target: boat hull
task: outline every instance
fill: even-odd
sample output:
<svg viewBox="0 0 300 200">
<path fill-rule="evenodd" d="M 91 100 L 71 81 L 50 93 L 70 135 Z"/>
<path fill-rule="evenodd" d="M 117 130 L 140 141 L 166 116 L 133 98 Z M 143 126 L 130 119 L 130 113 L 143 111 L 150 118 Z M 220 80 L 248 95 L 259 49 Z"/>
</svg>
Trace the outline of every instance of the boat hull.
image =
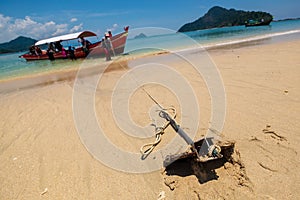
<svg viewBox="0 0 300 200">
<path fill-rule="evenodd" d="M 264 22 L 250 23 L 246 23 L 245 25 L 246 27 L 259 26 L 266 26 L 270 24 L 272 22 L 270 21 L 266 21 Z"/>
<path fill-rule="evenodd" d="M 77 47 L 79 48 L 74 49 L 74 52 L 75 58 L 84 58 L 88 56 L 95 57 L 105 57 L 105 50 L 101 45 L 101 41 L 89 45 L 89 52 L 87 55 L 84 51 L 82 47 Z M 127 38 L 128 32 L 128 28 L 126 31 L 116 35 L 111 38 L 111 41 L 114 55 L 119 55 L 124 53 L 125 46 Z M 20 57 L 26 59 L 27 61 L 44 60 L 49 60 L 49 56 L 45 50 L 43 50 L 41 55 L 33 55 L 28 53 L 26 54 L 21 55 Z M 53 54 L 55 60 L 56 59 L 67 59 L 71 56 L 67 53 L 68 54 L 64 54 L 61 52 L 57 52 Z"/>
</svg>

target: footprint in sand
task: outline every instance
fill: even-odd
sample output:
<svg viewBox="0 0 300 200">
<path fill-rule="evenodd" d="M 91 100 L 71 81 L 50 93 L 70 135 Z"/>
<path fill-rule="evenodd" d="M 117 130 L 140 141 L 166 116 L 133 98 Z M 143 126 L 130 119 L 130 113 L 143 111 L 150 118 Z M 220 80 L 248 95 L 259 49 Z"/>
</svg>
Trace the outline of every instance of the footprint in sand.
<svg viewBox="0 0 300 200">
<path fill-rule="evenodd" d="M 278 140 L 283 141 L 287 141 L 287 139 L 283 136 L 280 135 L 275 132 L 276 131 L 271 130 L 271 125 L 269 125 L 267 124 L 265 129 L 262 130 L 264 134 L 268 134 L 271 135 L 272 138 Z"/>
</svg>

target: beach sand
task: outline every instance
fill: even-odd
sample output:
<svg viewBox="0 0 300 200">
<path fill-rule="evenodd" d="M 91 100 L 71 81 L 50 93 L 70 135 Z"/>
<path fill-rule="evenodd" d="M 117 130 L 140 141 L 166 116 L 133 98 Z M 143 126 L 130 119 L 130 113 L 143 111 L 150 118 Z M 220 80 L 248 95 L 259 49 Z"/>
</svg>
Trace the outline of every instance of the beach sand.
<svg viewBox="0 0 300 200">
<path fill-rule="evenodd" d="M 72 96 L 75 72 L 71 72 L 46 84 L 40 84 L 40 78 L 37 86 L 15 91 L 5 83 L 0 94 L 1 123 L 0 131 L 0 199 L 159 199 L 159 193 L 167 199 L 297 199 L 300 195 L 299 175 L 300 129 L 300 58 L 300 40 L 271 44 L 228 47 L 210 50 L 209 55 L 220 71 L 226 92 L 226 118 L 222 133 L 227 139 L 236 141 L 236 149 L 239 153 L 238 162 L 234 164 L 227 163 L 215 170 L 218 178 L 201 184 L 195 175 L 186 172 L 186 166 L 177 165 L 178 174 L 170 175 L 162 169 L 148 173 L 136 174 L 121 172 L 110 168 L 93 158 L 81 142 L 74 123 L 72 107 Z M 209 94 L 203 79 L 189 67 L 185 67 L 186 62 L 168 60 L 168 55 L 163 54 L 134 60 L 123 61 L 112 66 L 106 71 L 96 91 L 95 110 L 105 131 L 110 133 L 107 137 L 116 145 L 128 151 L 137 152 L 145 141 L 138 140 L 122 133 L 114 122 L 110 107 L 110 99 L 116 83 L 134 62 L 143 63 L 143 59 L 161 59 L 168 63 L 187 78 L 193 87 L 199 101 L 201 116 L 197 133 L 195 139 L 199 139 L 204 136 L 209 125 L 211 107 Z M 129 104 L 133 120 L 138 124 L 143 125 L 150 123 L 148 110 L 154 103 L 139 90 L 133 94 Z M 159 86 L 148 85 L 144 87 L 164 106 L 172 105 L 178 108 L 179 104 L 172 93 Z M 176 135 L 169 127 L 156 148 L 160 148 Z M 178 122 L 185 116 L 179 113 Z"/>
</svg>

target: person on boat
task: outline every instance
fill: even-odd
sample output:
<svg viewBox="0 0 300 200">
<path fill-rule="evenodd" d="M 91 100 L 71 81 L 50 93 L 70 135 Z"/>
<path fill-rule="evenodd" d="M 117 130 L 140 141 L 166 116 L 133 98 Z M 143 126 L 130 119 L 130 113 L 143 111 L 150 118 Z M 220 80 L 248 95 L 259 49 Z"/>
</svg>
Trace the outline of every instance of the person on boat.
<svg viewBox="0 0 300 200">
<path fill-rule="evenodd" d="M 87 56 L 89 52 L 89 47 L 91 44 L 92 43 L 82 37 L 81 37 L 79 38 L 82 45 L 83 51 L 84 51 Z"/>
<path fill-rule="evenodd" d="M 60 41 L 56 41 L 55 44 L 55 48 L 56 48 L 58 52 L 62 51 L 63 46 L 62 46 Z"/>
<path fill-rule="evenodd" d="M 35 46 L 33 44 L 31 47 L 30 45 L 29 51 L 31 55 L 36 55 Z"/>
<path fill-rule="evenodd" d="M 73 60 L 75 59 L 76 60 L 75 52 L 74 51 L 74 47 L 69 46 L 68 49 L 68 54 L 70 59 Z"/>
<path fill-rule="evenodd" d="M 36 55 L 37 55 L 41 56 L 42 54 L 42 50 L 39 48 L 41 47 L 35 46 L 35 51 Z"/>
<path fill-rule="evenodd" d="M 48 57 L 50 58 L 48 59 L 52 61 L 55 60 L 54 54 L 55 52 L 55 48 L 53 43 L 51 42 L 48 47 L 47 52 Z"/>
<path fill-rule="evenodd" d="M 51 51 L 55 52 L 55 47 L 53 42 L 50 42 L 48 46 L 48 50 L 53 50 Z"/>
<path fill-rule="evenodd" d="M 61 53 L 63 57 L 63 58 L 67 58 L 67 54 L 65 49 L 66 48 L 62 47 Z"/>
</svg>

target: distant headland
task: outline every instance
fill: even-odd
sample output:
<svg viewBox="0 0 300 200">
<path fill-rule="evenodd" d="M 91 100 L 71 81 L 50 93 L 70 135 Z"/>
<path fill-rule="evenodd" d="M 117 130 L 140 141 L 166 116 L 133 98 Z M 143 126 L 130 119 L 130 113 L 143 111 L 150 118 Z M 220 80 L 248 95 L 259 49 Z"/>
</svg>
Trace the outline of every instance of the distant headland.
<svg viewBox="0 0 300 200">
<path fill-rule="evenodd" d="M 8 53 L 24 51 L 28 50 L 29 47 L 37 42 L 37 40 L 30 38 L 22 36 L 20 36 L 15 39 L 5 43 L 0 44 L 0 53 Z"/>
<path fill-rule="evenodd" d="M 177 31 L 180 32 L 185 32 L 206 29 L 221 27 L 232 26 L 245 25 L 245 22 L 249 20 L 257 20 L 271 21 L 273 20 L 273 16 L 269 13 L 265 12 L 245 11 L 232 9 L 228 9 L 217 6 L 215 6 L 210 9 L 206 14 L 193 22 L 185 24 Z"/>
</svg>

